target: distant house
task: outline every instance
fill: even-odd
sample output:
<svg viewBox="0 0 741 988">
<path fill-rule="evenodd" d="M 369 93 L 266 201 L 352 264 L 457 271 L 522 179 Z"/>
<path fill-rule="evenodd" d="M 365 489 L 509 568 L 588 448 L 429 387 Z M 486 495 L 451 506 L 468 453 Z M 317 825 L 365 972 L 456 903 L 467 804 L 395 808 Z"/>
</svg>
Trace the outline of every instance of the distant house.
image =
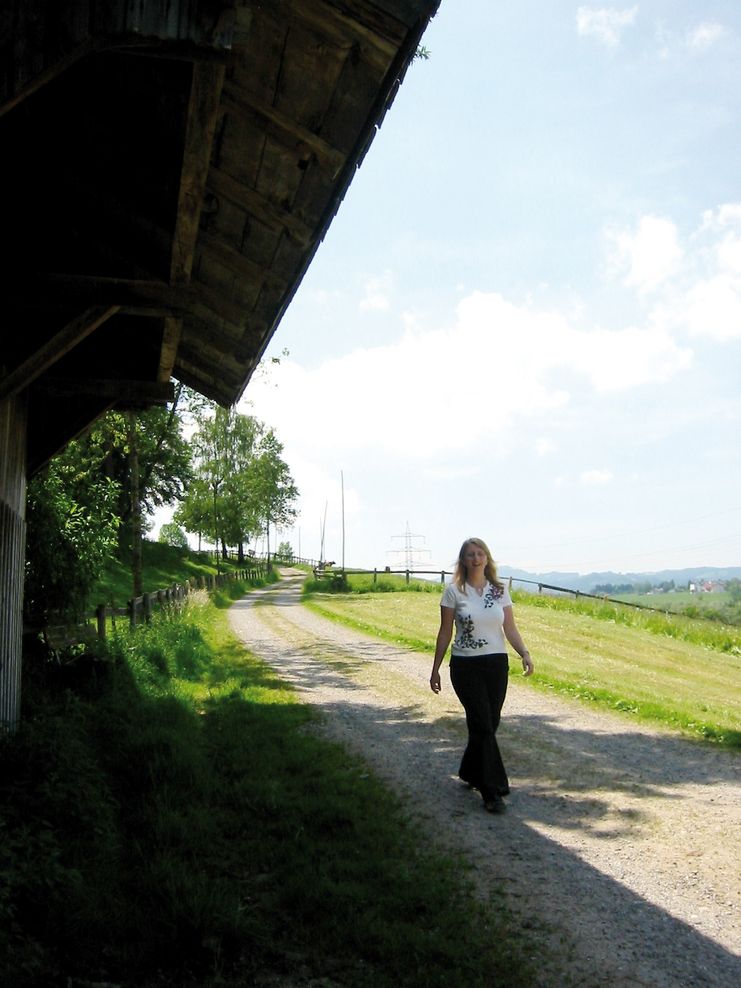
<svg viewBox="0 0 741 988">
<path fill-rule="evenodd" d="M 724 592 L 726 588 L 725 581 L 704 581 L 700 586 L 700 592 L 713 593 Z"/>
</svg>

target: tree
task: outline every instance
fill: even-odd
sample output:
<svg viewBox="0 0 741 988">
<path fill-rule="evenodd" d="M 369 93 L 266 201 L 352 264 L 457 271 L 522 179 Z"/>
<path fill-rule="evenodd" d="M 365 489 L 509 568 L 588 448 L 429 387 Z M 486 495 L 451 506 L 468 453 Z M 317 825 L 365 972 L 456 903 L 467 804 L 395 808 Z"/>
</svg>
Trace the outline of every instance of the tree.
<svg viewBox="0 0 741 988">
<path fill-rule="evenodd" d="M 198 525 L 197 531 L 202 532 L 211 538 L 225 557 L 229 544 L 238 546 L 240 560 L 244 558 L 244 543 L 259 530 L 259 516 L 254 509 L 253 478 L 256 456 L 256 444 L 264 429 L 263 424 L 253 417 L 217 407 L 208 414 L 199 416 L 199 427 L 193 438 L 196 461 L 196 481 L 177 514 L 178 520 L 192 531 L 194 522 Z"/>
<path fill-rule="evenodd" d="M 173 522 L 184 529 L 197 535 L 199 552 L 201 547 L 201 538 L 205 535 L 215 540 L 215 536 L 209 536 L 213 517 L 211 494 L 207 482 L 202 478 L 195 476 L 185 496 L 174 511 Z"/>
<path fill-rule="evenodd" d="M 179 525 L 173 522 L 163 524 L 160 528 L 158 542 L 178 548 L 186 549 L 189 545 L 185 531 Z"/>
<path fill-rule="evenodd" d="M 175 515 L 176 521 L 188 530 L 205 534 L 226 554 L 228 546 L 237 546 L 240 560 L 244 558 L 244 544 L 264 529 L 268 534 L 268 556 L 270 527 L 285 524 L 296 516 L 292 505 L 298 494 L 287 465 L 281 457 L 283 448 L 272 431 L 254 417 L 216 407 L 210 413 L 199 416 L 199 427 L 193 438 L 196 478 Z"/>
<path fill-rule="evenodd" d="M 25 623 L 31 627 L 43 627 L 58 621 L 78 620 L 90 605 L 90 593 L 107 560 L 115 555 L 119 522 L 117 507 L 119 491 L 116 483 L 101 474 L 97 462 L 89 460 L 84 443 L 73 442 L 29 483 L 27 505 L 27 532 L 24 613 Z"/>
<path fill-rule="evenodd" d="M 731 601 L 734 605 L 741 604 L 741 580 L 737 578 L 731 578 L 726 583 L 726 591 L 729 593 Z"/>
<path fill-rule="evenodd" d="M 294 559 L 294 554 L 291 545 L 288 541 L 284 541 L 279 544 L 274 558 L 287 562 L 292 562 Z"/>
<path fill-rule="evenodd" d="M 270 556 L 270 527 L 284 526 L 291 522 L 296 516 L 294 505 L 299 493 L 293 481 L 288 466 L 282 458 L 283 447 L 271 428 L 259 441 L 254 484 L 255 507 L 265 526 L 268 560 Z"/>
</svg>

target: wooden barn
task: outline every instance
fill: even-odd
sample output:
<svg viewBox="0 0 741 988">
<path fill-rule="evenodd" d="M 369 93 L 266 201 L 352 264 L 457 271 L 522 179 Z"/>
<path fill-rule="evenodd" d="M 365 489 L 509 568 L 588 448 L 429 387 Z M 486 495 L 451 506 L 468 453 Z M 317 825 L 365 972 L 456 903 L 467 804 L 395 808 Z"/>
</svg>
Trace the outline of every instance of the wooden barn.
<svg viewBox="0 0 741 988">
<path fill-rule="evenodd" d="M 167 402 L 174 377 L 226 407 L 239 399 L 315 253 L 401 82 L 438 0 L 0 0 L 0 170 L 2 178 L 3 307 L 0 359 L 0 724 L 11 731 L 19 721 L 26 480 L 105 411 Z"/>
</svg>

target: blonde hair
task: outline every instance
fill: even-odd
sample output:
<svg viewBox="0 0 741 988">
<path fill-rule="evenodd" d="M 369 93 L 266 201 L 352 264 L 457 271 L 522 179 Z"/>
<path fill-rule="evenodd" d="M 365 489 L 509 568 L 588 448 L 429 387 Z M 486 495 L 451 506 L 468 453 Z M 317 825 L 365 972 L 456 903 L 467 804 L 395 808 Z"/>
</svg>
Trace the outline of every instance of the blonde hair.
<svg viewBox="0 0 741 988">
<path fill-rule="evenodd" d="M 498 589 L 502 590 L 504 585 L 498 577 L 496 565 L 489 549 L 485 542 L 479 538 L 473 537 L 465 540 L 460 549 L 457 562 L 453 574 L 453 581 L 460 591 L 464 592 L 468 574 L 465 559 L 465 553 L 468 546 L 473 544 L 486 553 L 487 560 L 485 565 L 484 574 L 487 580 Z"/>
</svg>

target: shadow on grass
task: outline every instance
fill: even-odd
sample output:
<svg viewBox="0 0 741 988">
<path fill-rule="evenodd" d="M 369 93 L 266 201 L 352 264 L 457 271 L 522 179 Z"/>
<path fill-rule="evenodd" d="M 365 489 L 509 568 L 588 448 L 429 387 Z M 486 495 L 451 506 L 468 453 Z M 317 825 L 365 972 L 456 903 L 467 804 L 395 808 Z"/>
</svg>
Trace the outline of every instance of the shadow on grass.
<svg viewBox="0 0 741 988">
<path fill-rule="evenodd" d="M 509 986 L 532 984 L 527 965 L 514 943 L 504 942 L 462 883 L 453 858 L 436 861 L 434 867 L 398 800 L 342 749 L 305 732 L 314 715 L 282 689 L 280 678 L 227 642 L 207 670 L 208 690 L 194 698 L 190 691 L 199 671 L 168 654 L 138 660 L 138 668 L 121 658 L 94 690 L 86 692 L 63 682 L 38 691 L 20 734 L 4 743 L 2 754 L 0 878 L 0 970 L 4 984 L 23 985 L 106 982 L 124 986 L 196 985 L 242 986 L 262 981 L 297 984 L 325 978 L 328 985 L 403 986 L 491 985 L 492 971 L 501 971 Z M 181 676 L 170 694 L 163 691 L 173 663 Z M 189 631 L 185 641 L 199 649 L 206 641 Z"/>
<path fill-rule="evenodd" d="M 317 704 L 325 717 L 352 746 L 361 738 L 370 763 L 421 809 L 430 826 L 448 835 L 480 875 L 488 874 L 489 889 L 520 882 L 514 892 L 533 904 L 536 925 L 564 921 L 564 929 L 579 929 L 581 915 L 588 930 L 600 929 L 600 938 L 610 945 L 612 970 L 594 969 L 594 985 L 611 983 L 632 971 L 641 983 L 726 986 L 737 983 L 741 970 L 738 957 L 709 937 L 579 857 L 576 852 L 538 832 L 539 824 L 580 832 L 614 844 L 617 852 L 649 818 L 640 809 L 640 799 L 677 800 L 680 786 L 738 782 L 738 762 L 730 751 L 674 736 L 638 731 L 606 733 L 566 726 L 555 717 L 505 715 L 500 737 L 506 763 L 515 760 L 517 751 L 527 787 L 515 786 L 506 817 L 491 819 L 481 812 L 481 797 L 464 789 L 455 778 L 466 736 L 462 713 L 456 720 L 448 714 L 431 720 L 424 704 L 386 702 L 346 677 L 370 662 L 391 667 L 400 651 L 375 640 L 339 642 L 319 631 L 313 641 L 287 646 L 249 623 L 250 646 L 299 687 L 320 684 L 327 697 Z M 567 888 L 573 906 L 568 917 L 554 916 L 554 903 L 563 902 L 562 895 L 549 896 L 554 881 Z M 638 798 L 637 807 L 615 812 L 612 799 L 600 798 L 600 790 Z M 290 607 L 298 600 L 294 588 L 281 587 L 275 598 L 276 607 Z M 239 613 L 251 603 L 246 599 L 235 605 L 235 627 L 239 627 Z M 493 855 L 481 860 L 488 834 Z M 528 760 L 528 747 L 536 736 L 535 756 Z M 528 862 L 511 869 L 509 862 Z"/>
</svg>

